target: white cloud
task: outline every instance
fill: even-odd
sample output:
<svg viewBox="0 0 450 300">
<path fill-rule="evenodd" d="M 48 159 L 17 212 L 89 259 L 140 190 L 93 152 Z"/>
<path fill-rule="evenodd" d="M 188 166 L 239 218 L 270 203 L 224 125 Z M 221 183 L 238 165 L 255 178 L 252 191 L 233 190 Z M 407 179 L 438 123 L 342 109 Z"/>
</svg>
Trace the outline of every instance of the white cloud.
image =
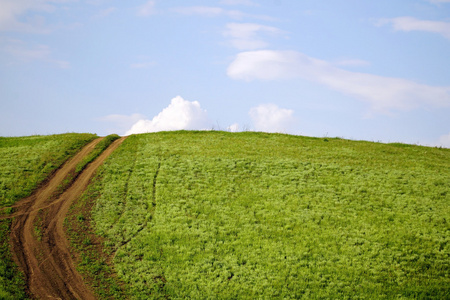
<svg viewBox="0 0 450 300">
<path fill-rule="evenodd" d="M 19 59 L 27 61 L 32 60 L 41 60 L 45 59 L 50 55 L 51 51 L 49 46 L 45 45 L 37 45 L 32 48 L 27 48 L 24 42 L 20 41 L 14 41 L 5 47 L 5 51 Z"/>
<path fill-rule="evenodd" d="M 209 119 L 206 110 L 202 109 L 199 102 L 195 101 L 192 102 L 184 100 L 180 95 L 171 100 L 170 105 L 164 109 L 156 116 L 151 120 L 147 120 L 143 119 L 136 122 L 126 133 L 126 135 L 150 132 L 180 130 L 204 130 L 212 128 L 212 123 Z"/>
<path fill-rule="evenodd" d="M 145 118 L 145 116 L 141 114 L 137 114 L 127 115 L 113 114 L 102 117 L 98 119 L 99 121 L 112 124 L 112 128 L 110 128 L 108 133 L 121 133 L 126 131 L 134 124 L 138 121 Z"/>
<path fill-rule="evenodd" d="M 190 7 L 178 7 L 173 10 L 181 14 L 190 15 L 198 15 L 206 17 L 228 16 L 229 17 L 238 19 L 243 17 L 246 15 L 242 12 L 237 10 L 226 10 L 222 8 L 218 7 L 200 6 L 194 6 Z"/>
<path fill-rule="evenodd" d="M 343 59 L 333 63 L 338 66 L 343 66 L 358 67 L 367 66 L 371 65 L 370 62 L 364 60 L 358 59 Z"/>
<path fill-rule="evenodd" d="M 448 39 L 450 39 L 450 23 L 448 22 L 437 21 L 421 20 L 411 17 L 396 17 L 398 18 L 386 19 L 382 19 L 378 21 L 376 25 L 380 26 L 386 24 L 392 24 L 394 30 L 401 31 L 407 31 L 405 32 L 414 31 L 422 31 L 435 33 L 439 34 Z"/>
<path fill-rule="evenodd" d="M 296 65 L 301 64 L 300 59 L 302 58 L 297 52 L 291 51 L 282 51 L 261 50 L 257 51 L 240 52 L 235 59 L 230 65 L 227 70 L 228 77 L 235 79 L 250 81 L 255 79 L 266 80 L 271 80 L 291 78 L 299 75 L 300 70 L 298 70 Z"/>
<path fill-rule="evenodd" d="M 296 51 L 282 51 L 260 50 L 239 53 L 235 59 L 229 66 L 227 70 L 228 77 L 238 80 L 271 80 L 295 78 L 301 78 L 317 82 L 330 88 L 369 103 L 373 109 L 382 112 L 387 112 L 391 109 L 397 109 L 404 110 L 416 108 L 423 105 L 431 105 L 437 107 L 450 107 L 450 87 L 441 87 L 431 86 L 404 79 L 379 76 L 370 74 L 350 71 L 338 68 L 325 61 L 313 58 Z"/>
<path fill-rule="evenodd" d="M 20 31 L 36 33 L 48 33 L 49 29 L 44 26 L 45 21 L 44 17 L 36 16 L 32 18 L 28 18 L 28 22 L 19 21 L 19 17 L 31 11 L 52 12 L 56 10 L 55 3 L 61 3 L 71 1 L 69 0 L 0 0 L 0 31 Z"/>
<path fill-rule="evenodd" d="M 447 148 L 450 148 L 450 133 L 446 135 L 444 135 L 439 138 L 438 145 L 439 146 Z"/>
<path fill-rule="evenodd" d="M 196 16 L 211 17 L 221 17 L 223 16 L 235 19 L 241 19 L 245 17 L 263 20 L 272 21 L 276 20 L 272 17 L 263 15 L 258 15 L 248 14 L 238 10 L 230 10 L 224 9 L 220 7 L 204 6 L 191 6 L 189 7 L 181 7 L 173 8 L 172 11 L 181 14 L 193 16 L 198 15 Z"/>
<path fill-rule="evenodd" d="M 104 9 L 99 12 L 99 13 L 94 16 L 94 18 L 102 18 L 106 17 L 110 15 L 116 11 L 117 11 L 117 8 L 115 7 L 110 7 L 105 9 Z"/>
<path fill-rule="evenodd" d="M 156 65 L 156 62 L 152 61 L 150 57 L 149 56 L 141 55 L 139 56 L 137 56 L 137 61 L 131 64 L 130 63 L 130 68 L 135 69 L 147 69 Z"/>
<path fill-rule="evenodd" d="M 253 122 L 254 127 L 256 131 L 286 133 L 290 131 L 295 122 L 295 118 L 293 116 L 294 110 L 280 108 L 274 104 L 261 104 L 260 106 L 254 107 L 250 109 L 249 114 Z"/>
<path fill-rule="evenodd" d="M 258 49 L 266 47 L 268 43 L 258 37 L 258 33 L 261 33 L 273 35 L 278 35 L 283 32 L 277 28 L 253 23 L 228 23 L 223 35 L 230 38 L 230 44 L 234 47 L 240 50 L 251 50 Z"/>
<path fill-rule="evenodd" d="M 219 3 L 227 5 L 240 5 L 253 6 L 257 6 L 259 5 L 250 0 L 223 0 Z"/>
<path fill-rule="evenodd" d="M 23 62 L 41 61 L 55 65 L 61 68 L 66 68 L 70 67 L 70 63 L 66 61 L 53 58 L 51 49 L 49 46 L 40 44 L 41 45 L 30 45 L 24 41 L 18 40 L 5 40 L 5 44 L 2 48 L 2 50 L 13 57 L 17 60 Z"/>
<path fill-rule="evenodd" d="M 96 5 L 96 6 L 104 4 L 106 2 L 111 1 L 109 0 L 85 0 L 86 3 L 92 5 Z"/>
<path fill-rule="evenodd" d="M 130 66 L 130 68 L 135 69 L 146 69 L 151 67 L 155 65 L 155 63 L 153 62 L 141 62 L 137 63 L 132 63 Z"/>
<path fill-rule="evenodd" d="M 240 127 L 238 123 L 235 123 L 227 127 L 227 131 L 234 132 L 238 132 L 240 131 Z"/>
<path fill-rule="evenodd" d="M 138 8 L 137 15 L 140 16 L 144 17 L 152 15 L 156 13 L 155 4 L 156 4 L 155 1 L 151 0 L 147 2 L 139 7 Z"/>
<path fill-rule="evenodd" d="M 450 0 L 429 0 L 429 2 L 436 4 L 443 3 L 450 3 Z"/>
</svg>

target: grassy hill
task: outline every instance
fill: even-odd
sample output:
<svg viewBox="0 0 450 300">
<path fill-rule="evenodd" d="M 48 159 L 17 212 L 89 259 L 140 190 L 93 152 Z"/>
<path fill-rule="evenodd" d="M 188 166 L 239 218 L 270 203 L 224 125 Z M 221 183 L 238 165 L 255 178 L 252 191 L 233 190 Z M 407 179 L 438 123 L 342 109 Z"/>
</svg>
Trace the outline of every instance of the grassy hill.
<svg viewBox="0 0 450 300">
<path fill-rule="evenodd" d="M 411 298 L 450 299 L 450 150 L 400 144 L 385 144 L 329 138 L 314 138 L 276 134 L 180 131 L 135 135 L 128 137 L 103 165 L 85 194 L 73 207 L 66 220 L 67 233 L 80 259 L 79 269 L 102 298 L 158 299 L 163 298 L 225 299 L 276 298 L 316 298 L 348 299 Z M 11 169 L 18 169 L 17 162 L 4 160 L 2 164 Z M 41 157 L 29 149 L 40 149 L 40 142 L 23 152 Z M 51 147 L 55 151 L 64 151 L 57 147 Z M 5 173 L 0 174 L 3 183 Z"/>
<path fill-rule="evenodd" d="M 79 134 L 72 133 L 68 134 L 64 134 L 45 136 L 11 137 L 0 137 L 0 208 L 7 208 L 0 210 L 0 216 L 12 213 L 14 209 L 10 208 L 17 200 L 29 196 L 36 187 L 41 183 L 54 171 L 62 165 L 65 161 L 76 153 L 85 145 L 98 136 L 91 134 Z M 25 297 L 23 279 L 12 260 L 9 248 L 9 229 L 11 225 L 11 219 L 0 220 L 0 299 L 20 299 Z"/>
<path fill-rule="evenodd" d="M 77 209 L 78 221 L 89 220 L 88 224 L 104 241 L 118 279 L 124 283 L 126 296 L 133 299 L 168 298 L 220 299 L 291 298 L 373 299 L 378 298 L 450 298 L 450 150 L 400 144 L 385 144 L 329 138 L 315 138 L 263 133 L 189 132 L 166 132 L 130 136 L 106 162 L 82 203 L 91 203 L 88 210 Z M 91 278 L 98 277 L 107 260 L 103 257 L 84 256 L 81 268 L 91 268 Z M 85 235 L 78 245 L 92 245 Z"/>
</svg>

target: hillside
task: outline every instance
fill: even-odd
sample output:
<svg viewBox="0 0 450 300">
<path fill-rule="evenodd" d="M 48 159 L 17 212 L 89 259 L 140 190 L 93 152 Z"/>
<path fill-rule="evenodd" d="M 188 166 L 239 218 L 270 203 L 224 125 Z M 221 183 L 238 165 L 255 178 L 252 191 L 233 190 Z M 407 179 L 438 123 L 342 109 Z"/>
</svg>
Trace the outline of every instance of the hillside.
<svg viewBox="0 0 450 300">
<path fill-rule="evenodd" d="M 259 133 L 189 132 L 167 132 L 130 136 L 107 160 L 85 199 L 91 199 L 92 211 L 85 209 L 83 220 L 88 220 L 92 214 L 92 227 L 104 240 L 119 279 L 125 284 L 127 297 L 134 299 L 161 298 L 311 298 L 414 298 L 418 297 L 442 299 L 450 297 L 450 248 L 449 242 L 450 192 L 450 150 L 399 144 L 389 144 Z"/>
<path fill-rule="evenodd" d="M 385 144 L 329 138 L 314 138 L 277 134 L 180 131 L 133 135 L 124 140 L 99 169 L 86 192 L 72 207 L 66 219 L 65 226 L 73 255 L 79 260 L 78 268 L 99 298 L 135 299 L 182 298 L 202 299 L 297 298 L 371 299 L 376 298 L 450 298 L 450 224 L 450 150 L 400 144 Z M 24 158 L 33 153 L 40 143 L 35 143 L 22 154 Z M 1 163 L 14 170 L 17 161 Z M 1 173 L 3 184 L 7 173 Z"/>
<path fill-rule="evenodd" d="M 9 217 L 17 212 L 16 202 L 22 198 L 27 197 L 41 185 L 66 161 L 72 157 L 86 145 L 98 136 L 91 134 L 80 134 L 71 133 L 47 136 L 11 137 L 0 137 L 0 299 L 21 299 L 25 297 L 25 277 L 18 269 L 12 258 L 10 240 L 10 229 L 15 218 Z"/>
</svg>

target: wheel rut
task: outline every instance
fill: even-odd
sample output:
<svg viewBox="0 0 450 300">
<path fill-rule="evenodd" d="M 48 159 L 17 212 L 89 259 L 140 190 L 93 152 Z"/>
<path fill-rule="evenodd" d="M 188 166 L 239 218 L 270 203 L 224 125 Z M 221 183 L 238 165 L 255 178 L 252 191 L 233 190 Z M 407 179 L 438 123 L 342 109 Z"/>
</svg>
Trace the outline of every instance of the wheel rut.
<svg viewBox="0 0 450 300">
<path fill-rule="evenodd" d="M 63 224 L 66 215 L 71 205 L 83 192 L 97 169 L 110 154 L 124 141 L 125 136 L 114 142 L 98 157 L 85 168 L 68 188 L 56 197 L 52 196 L 57 192 L 63 181 L 75 168 L 80 161 L 93 150 L 102 138 L 97 139 L 86 146 L 74 157 L 63 165 L 47 182 L 29 197 L 22 200 L 17 204 L 11 229 L 11 246 L 14 259 L 24 273 L 29 291 L 32 297 L 39 299 L 95 299 L 94 293 L 84 284 L 83 278 L 77 271 L 69 251 L 69 243 L 65 235 Z"/>
</svg>

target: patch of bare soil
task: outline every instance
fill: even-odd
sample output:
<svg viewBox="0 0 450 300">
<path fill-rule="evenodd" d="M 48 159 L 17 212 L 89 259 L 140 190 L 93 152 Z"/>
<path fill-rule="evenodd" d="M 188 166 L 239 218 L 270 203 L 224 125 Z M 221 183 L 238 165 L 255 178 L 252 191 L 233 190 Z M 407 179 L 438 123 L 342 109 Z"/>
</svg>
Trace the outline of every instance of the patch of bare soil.
<svg viewBox="0 0 450 300">
<path fill-rule="evenodd" d="M 61 193 L 57 189 L 64 185 L 63 180 L 74 171 L 75 167 L 95 146 L 101 139 L 96 139 L 85 147 L 74 157 L 63 165 L 48 181 L 29 197 L 22 200 L 16 205 L 15 217 L 11 229 L 11 245 L 15 261 L 24 272 L 29 290 L 33 297 L 40 299 L 95 299 L 94 293 L 84 284 L 83 279 L 76 269 L 69 251 L 69 244 L 63 228 L 63 222 L 70 206 L 85 190 L 96 170 L 111 153 L 125 140 L 124 136 L 112 143 L 97 159 L 90 163 L 66 190 Z"/>
</svg>

